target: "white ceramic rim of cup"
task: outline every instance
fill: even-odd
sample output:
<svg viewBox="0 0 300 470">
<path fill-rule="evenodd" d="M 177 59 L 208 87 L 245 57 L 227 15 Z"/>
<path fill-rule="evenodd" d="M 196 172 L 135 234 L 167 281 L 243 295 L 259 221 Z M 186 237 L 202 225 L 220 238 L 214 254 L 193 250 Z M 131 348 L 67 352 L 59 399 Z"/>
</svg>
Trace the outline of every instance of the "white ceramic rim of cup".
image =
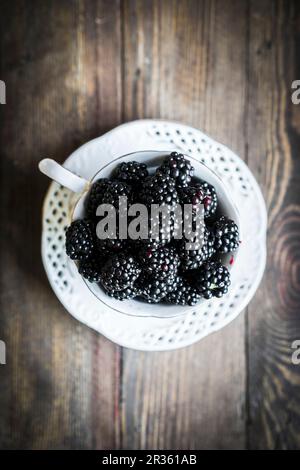
<svg viewBox="0 0 300 470">
<path fill-rule="evenodd" d="M 139 317 L 172 318 L 199 308 L 208 300 L 204 299 L 194 306 L 184 306 L 158 303 L 152 304 L 134 299 L 121 301 L 108 296 L 100 286 L 96 283 L 92 283 L 83 278 L 86 285 L 92 294 L 101 302 L 110 308 L 119 313 L 130 316 Z M 79 209 L 84 210 L 84 203 L 93 183 L 102 177 L 109 177 L 99 174 L 106 170 L 113 170 L 120 161 L 132 161 L 133 155 L 138 160 L 137 155 L 152 154 L 152 158 L 169 156 L 172 151 L 148 150 L 142 150 L 129 153 L 118 157 L 100 168 L 91 179 L 88 188 L 82 192 L 78 200 L 74 205 L 72 213 L 72 221 L 83 217 L 82 211 L 79 216 Z M 221 200 L 221 204 L 231 208 L 230 210 L 222 211 L 223 215 L 228 215 L 238 226 L 241 238 L 240 216 L 235 204 L 220 177 L 212 170 L 203 163 L 189 155 L 183 154 L 186 158 L 194 162 L 194 165 L 203 168 L 205 172 L 212 176 L 213 181 L 209 181 L 206 176 L 201 177 L 195 170 L 195 177 L 203 179 L 216 187 L 216 180 L 217 184 L 216 192 L 219 196 L 220 188 L 223 193 Z M 227 259 L 224 263 L 230 271 L 235 266 L 229 266 L 228 259 L 232 255 L 229 254 L 222 257 Z M 137 305 L 144 308 L 144 312 L 133 313 Z M 121 306 L 127 307 L 125 311 L 116 307 L 116 303 Z M 234 253 L 235 261 L 238 254 L 238 248 Z M 163 309 L 163 313 L 158 311 Z"/>
</svg>

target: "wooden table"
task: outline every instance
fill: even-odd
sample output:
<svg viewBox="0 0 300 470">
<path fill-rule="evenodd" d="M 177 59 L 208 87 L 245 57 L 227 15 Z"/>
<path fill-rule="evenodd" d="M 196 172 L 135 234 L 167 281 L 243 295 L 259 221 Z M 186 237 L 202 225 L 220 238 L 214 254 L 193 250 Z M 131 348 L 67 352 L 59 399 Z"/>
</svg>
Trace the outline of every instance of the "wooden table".
<svg viewBox="0 0 300 470">
<path fill-rule="evenodd" d="M 142 449 L 261 448 L 300 448 L 300 365 L 291 364 L 292 341 L 300 338 L 299 240 L 300 230 L 299 169 L 300 107 L 291 102 L 291 82 L 300 78 L 299 56 L 300 6 L 298 1 L 244 0 L 156 0 L 138 1 L 66 0 L 20 1 L 2 0 L 0 4 L 1 44 L 1 79 L 6 82 L 7 104 L 0 106 L 1 128 L 1 272 L 1 311 L 0 338 L 7 343 L 7 365 L 0 365 L 0 439 L 2 448 Z M 172 119 L 193 125 L 229 146 L 247 162 L 262 186 L 269 212 L 268 263 L 264 279 L 254 299 L 243 314 L 223 330 L 188 348 L 169 353 L 143 353 L 120 348 L 76 321 L 62 307 L 51 290 L 41 264 L 40 252 L 41 206 L 49 181 L 37 172 L 37 163 L 42 157 L 50 156 L 62 161 L 78 146 L 123 122 L 145 117 Z"/>
</svg>

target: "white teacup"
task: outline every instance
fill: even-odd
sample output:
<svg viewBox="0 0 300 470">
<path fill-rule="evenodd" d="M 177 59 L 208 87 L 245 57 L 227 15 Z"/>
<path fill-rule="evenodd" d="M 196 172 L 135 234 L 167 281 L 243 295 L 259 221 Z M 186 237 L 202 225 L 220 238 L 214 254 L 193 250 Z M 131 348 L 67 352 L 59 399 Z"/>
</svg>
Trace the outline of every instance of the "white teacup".
<svg viewBox="0 0 300 470">
<path fill-rule="evenodd" d="M 155 169 L 161 164 L 163 160 L 171 152 L 153 151 L 138 151 L 118 158 L 101 168 L 90 181 L 76 175 L 63 167 L 53 160 L 49 159 L 42 160 L 39 164 L 40 171 L 59 183 L 78 194 L 78 198 L 74 205 L 72 213 L 72 220 L 76 220 L 84 217 L 85 203 L 91 185 L 100 178 L 109 178 L 117 164 L 122 162 L 135 161 L 147 164 L 149 173 L 154 173 Z M 98 300 L 113 309 L 121 313 L 133 316 L 150 316 L 166 318 L 176 316 L 192 309 L 197 310 L 201 308 L 201 303 L 208 301 L 204 300 L 197 305 L 192 307 L 164 304 L 150 304 L 135 299 L 129 300 L 119 301 L 106 295 L 101 286 L 96 283 L 91 283 L 84 279 L 85 283 Z M 199 161 L 189 156 L 185 156 L 191 162 L 195 170 L 194 177 L 202 179 L 215 186 L 218 198 L 220 212 L 235 221 L 240 231 L 240 218 L 236 207 L 223 183 L 215 173 Z M 231 257 L 230 253 L 222 256 L 222 263 L 230 269 L 235 269 L 229 262 Z M 234 254 L 236 260 L 238 253 L 238 249 Z"/>
</svg>

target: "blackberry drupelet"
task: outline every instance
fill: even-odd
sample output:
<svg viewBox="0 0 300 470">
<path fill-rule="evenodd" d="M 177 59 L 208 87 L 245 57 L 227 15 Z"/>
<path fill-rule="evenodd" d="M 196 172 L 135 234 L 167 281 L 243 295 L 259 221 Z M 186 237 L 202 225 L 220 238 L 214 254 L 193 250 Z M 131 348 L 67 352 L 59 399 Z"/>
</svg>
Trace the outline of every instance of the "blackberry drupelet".
<svg viewBox="0 0 300 470">
<path fill-rule="evenodd" d="M 180 154 L 176 152 L 172 152 L 169 157 L 166 158 L 161 166 L 157 169 L 156 174 L 161 174 L 162 173 L 169 176 L 175 180 L 177 186 L 181 187 L 187 186 L 191 181 L 192 177 L 194 173 L 194 169 L 191 164 L 190 161 L 185 158 L 183 154 Z"/>
<path fill-rule="evenodd" d="M 101 269 L 102 259 L 93 258 L 92 259 L 84 260 L 80 261 L 78 270 L 81 275 L 86 279 L 91 282 L 99 282 L 101 277 Z"/>
<path fill-rule="evenodd" d="M 107 293 L 109 296 L 121 301 L 126 300 L 132 299 L 140 295 L 140 289 L 135 286 L 131 286 L 133 287 L 128 287 L 123 290 L 119 291 L 107 291 Z"/>
<path fill-rule="evenodd" d="M 113 177 L 117 180 L 126 183 L 130 185 L 134 185 L 142 183 L 148 175 L 147 165 L 142 163 L 135 162 L 134 160 L 130 162 L 123 162 L 119 164 L 113 174 Z"/>
<path fill-rule="evenodd" d="M 214 215 L 216 211 L 218 203 L 217 195 L 214 187 L 208 183 L 204 181 L 196 181 L 190 186 L 184 187 L 179 189 L 178 192 L 181 204 L 191 204 L 195 207 L 199 204 L 203 204 L 204 208 L 204 217 L 206 218 L 210 217 Z"/>
<path fill-rule="evenodd" d="M 107 179 L 99 179 L 93 184 L 86 201 L 86 213 L 88 217 L 92 219 L 96 217 L 96 211 L 99 205 L 102 204 L 103 196 L 108 187 L 111 183 L 111 181 Z"/>
<path fill-rule="evenodd" d="M 191 273 L 193 286 L 195 287 L 200 295 L 206 299 L 210 299 L 212 297 L 221 297 L 228 292 L 228 288 L 230 284 L 230 275 L 228 269 L 219 262 L 215 262 L 211 261 L 203 265 L 200 270 L 193 273 Z"/>
<path fill-rule="evenodd" d="M 238 248 L 239 244 L 239 231 L 237 226 L 235 222 L 231 220 L 224 216 L 223 216 L 214 223 L 212 230 L 215 239 L 214 244 L 215 250 L 220 253 L 226 253 L 234 251 Z"/>
<path fill-rule="evenodd" d="M 94 231 L 94 226 L 92 222 L 86 219 L 78 220 L 71 223 L 71 224 L 66 231 L 66 252 L 69 257 L 74 260 L 82 260 L 90 258 L 93 254 L 95 234 Z"/>
<path fill-rule="evenodd" d="M 100 281 L 106 290 L 112 292 L 116 291 L 120 291 L 132 286 L 138 277 L 141 271 L 141 269 L 139 265 L 132 256 L 124 253 L 112 255 L 104 265 L 101 270 L 101 277 Z"/>
<path fill-rule="evenodd" d="M 166 295 L 164 301 L 167 303 L 179 305 L 187 305 L 192 306 L 197 304 L 201 300 L 201 296 L 195 287 L 191 286 L 188 282 L 180 277 L 177 277 L 177 284 L 175 290 L 173 290 Z"/>
<path fill-rule="evenodd" d="M 175 278 L 178 270 L 179 264 L 179 256 L 174 247 L 162 247 L 157 250 L 154 250 L 150 248 L 145 252 L 140 252 L 139 259 L 144 273 L 151 275 L 157 279 L 162 281 L 169 279 Z"/>
</svg>

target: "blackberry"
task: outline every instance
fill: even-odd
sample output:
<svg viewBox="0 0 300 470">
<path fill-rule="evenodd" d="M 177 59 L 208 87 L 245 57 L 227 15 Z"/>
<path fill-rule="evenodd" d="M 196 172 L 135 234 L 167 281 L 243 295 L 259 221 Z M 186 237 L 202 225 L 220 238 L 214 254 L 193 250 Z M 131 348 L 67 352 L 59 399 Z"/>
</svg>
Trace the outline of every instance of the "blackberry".
<svg viewBox="0 0 300 470">
<path fill-rule="evenodd" d="M 116 223 L 116 227 L 114 223 L 110 225 L 111 221 L 107 222 L 105 217 L 101 217 L 95 226 L 95 230 L 96 238 L 95 244 L 96 248 L 101 255 L 105 254 L 106 252 L 110 252 L 114 253 L 119 251 L 125 249 L 127 245 L 127 240 L 119 238 L 119 227 L 118 223 L 123 223 L 123 219 L 117 216 Z M 102 224 L 100 232 L 98 229 L 98 224 Z M 105 238 L 103 237 L 105 233 Z M 124 222 L 127 223 L 127 221 Z"/>
<path fill-rule="evenodd" d="M 219 262 L 208 262 L 202 266 L 200 270 L 192 274 L 193 284 L 196 289 L 197 289 L 198 293 L 206 299 L 210 299 L 212 297 L 221 297 L 228 292 L 228 288 L 230 284 L 230 275 L 228 269 Z"/>
<path fill-rule="evenodd" d="M 102 204 L 103 200 L 103 196 L 108 187 L 111 183 L 112 182 L 107 179 L 99 179 L 93 184 L 91 189 L 87 197 L 86 204 L 86 213 L 89 218 L 95 218 L 96 216 L 96 211 L 99 205 Z"/>
<path fill-rule="evenodd" d="M 200 267 L 203 263 L 212 257 L 215 252 L 214 245 L 214 238 L 209 230 L 205 229 L 204 233 L 199 242 L 194 249 L 187 249 L 186 240 L 179 242 L 179 253 L 181 264 L 181 270 L 184 271 L 196 269 Z"/>
<path fill-rule="evenodd" d="M 176 278 L 172 279 L 172 283 L 165 282 L 153 277 L 142 274 L 137 283 L 140 290 L 140 297 L 145 300 L 149 303 L 157 303 L 161 301 L 170 291 L 174 289 Z"/>
<path fill-rule="evenodd" d="M 238 248 L 239 244 L 239 231 L 237 226 L 235 222 L 231 220 L 224 216 L 223 216 L 214 223 L 212 230 L 215 239 L 214 244 L 215 250 L 220 253 L 226 253 L 234 251 Z"/>
<path fill-rule="evenodd" d="M 202 180 L 200 181 L 194 182 L 191 186 L 180 188 L 178 192 L 181 204 L 190 204 L 195 207 L 199 204 L 203 204 L 204 208 L 204 217 L 206 218 L 210 217 L 214 215 L 216 211 L 218 203 L 217 195 L 214 187 L 208 183 Z"/>
<path fill-rule="evenodd" d="M 203 220 L 202 213 L 194 210 L 191 211 L 193 212 L 187 211 L 182 212 L 182 222 L 180 227 L 180 219 L 175 227 L 182 228 L 181 230 L 179 238 L 187 242 L 194 243 L 198 242 L 198 243 L 206 237 L 207 231 L 205 221 Z M 175 238 L 178 238 L 176 233 L 178 232 L 174 231 Z"/>
<path fill-rule="evenodd" d="M 172 213 L 172 209 L 179 201 L 174 180 L 166 175 L 154 175 L 154 176 L 147 178 L 139 195 L 139 202 L 145 205 L 148 211 L 148 220 L 143 221 L 145 222 L 147 229 L 148 237 L 147 242 L 155 245 L 163 245 L 172 240 L 174 228 L 174 214 Z M 151 204 L 156 204 L 162 207 L 158 218 L 153 219 L 151 213 Z"/>
<path fill-rule="evenodd" d="M 118 214 L 119 202 L 119 197 L 124 196 L 131 197 L 131 187 L 122 182 L 114 181 L 110 181 L 101 194 L 101 200 L 98 200 L 97 208 L 99 204 L 112 204 L 116 208 Z M 109 222 L 105 228 L 104 228 L 107 238 L 102 238 L 96 237 L 96 247 L 98 251 L 102 254 L 108 251 L 111 252 L 117 252 L 124 248 L 126 244 L 126 240 L 120 239 L 118 235 L 118 224 L 116 228 L 117 233 L 113 232 L 109 234 L 108 230 L 110 226 Z M 102 217 L 98 217 L 98 223 L 105 219 L 106 214 Z M 97 226 L 95 223 L 95 232 L 97 236 Z M 118 222 L 122 223 L 122 219 Z"/>
<path fill-rule="evenodd" d="M 174 179 L 167 175 L 162 173 L 159 173 L 147 178 L 144 183 L 143 188 L 139 196 L 139 202 L 145 204 L 148 208 L 151 204 L 155 204 L 171 206 L 178 203 L 179 201 Z"/>
<path fill-rule="evenodd" d="M 143 181 L 148 175 L 147 165 L 142 163 L 135 162 L 134 160 L 130 162 L 123 162 L 119 164 L 114 172 L 113 177 L 119 181 L 126 183 L 130 185 L 134 185 L 142 183 Z"/>
<path fill-rule="evenodd" d="M 157 170 L 157 174 L 162 173 L 169 176 L 175 180 L 177 186 L 182 187 L 189 185 L 191 181 L 194 171 L 194 169 L 189 161 L 185 158 L 183 154 L 180 154 L 176 152 L 172 152 L 169 157 L 166 158 L 161 166 Z"/>
<path fill-rule="evenodd" d="M 101 260 L 99 259 L 91 258 L 93 259 L 84 260 L 80 261 L 78 270 L 81 275 L 86 279 L 91 282 L 99 282 L 101 277 Z"/>
<path fill-rule="evenodd" d="M 103 194 L 102 201 L 103 204 L 110 204 L 114 206 L 114 207 L 118 209 L 119 205 L 119 197 L 123 196 L 127 196 L 127 197 L 130 203 L 131 191 L 131 186 L 125 183 L 118 181 L 111 181 L 109 185 L 106 188 L 106 189 Z"/>
<path fill-rule="evenodd" d="M 122 253 L 111 256 L 101 269 L 101 277 L 100 281 L 106 290 L 112 292 L 116 291 L 120 291 L 132 286 L 138 277 L 141 271 L 141 269 L 139 265 L 132 256 Z"/>
<path fill-rule="evenodd" d="M 133 245 L 134 249 L 140 248 L 145 249 L 148 247 L 155 249 L 171 241 L 173 235 L 174 223 L 174 216 L 169 212 L 168 207 L 164 207 L 162 211 L 158 214 L 158 218 L 155 213 L 152 218 L 151 211 L 151 207 L 146 207 L 147 211 L 146 213 L 140 212 L 138 221 L 137 230 L 139 230 L 139 238 L 135 240 L 131 239 L 130 243 Z M 132 219 L 129 215 L 128 220 Z"/>
<path fill-rule="evenodd" d="M 171 304 L 182 305 L 187 305 L 192 306 L 197 304 L 201 300 L 201 296 L 195 287 L 189 285 L 187 281 L 179 277 L 178 278 L 176 288 L 170 292 L 166 295 L 164 301 Z"/>
<path fill-rule="evenodd" d="M 207 245 L 207 250 L 208 254 L 207 259 L 209 259 L 214 255 L 216 250 L 215 249 L 215 237 L 212 231 L 208 230 Z"/>
<path fill-rule="evenodd" d="M 94 226 L 92 222 L 86 219 L 78 220 L 71 223 L 66 232 L 66 252 L 69 257 L 74 260 L 81 260 L 88 259 L 93 254 L 94 244 Z"/>
<path fill-rule="evenodd" d="M 140 289 L 134 286 L 130 287 L 128 287 L 123 290 L 119 291 L 107 291 L 108 296 L 109 296 L 121 301 L 125 300 L 132 299 L 140 295 Z"/>
<path fill-rule="evenodd" d="M 159 218 L 152 218 L 151 215 L 150 209 L 149 207 L 148 218 L 142 221 L 143 226 L 141 228 L 145 229 L 147 234 L 147 238 L 138 240 L 139 246 L 150 247 L 155 249 L 168 243 L 172 240 L 173 235 L 174 231 L 174 218 L 172 214 L 165 214 L 163 213 L 159 215 Z"/>
<path fill-rule="evenodd" d="M 154 277 L 159 280 L 164 280 L 176 277 L 179 265 L 179 256 L 173 247 L 162 247 L 157 250 L 154 250 L 150 248 L 145 252 L 140 252 L 139 259 L 141 264 L 144 272 Z"/>
</svg>

